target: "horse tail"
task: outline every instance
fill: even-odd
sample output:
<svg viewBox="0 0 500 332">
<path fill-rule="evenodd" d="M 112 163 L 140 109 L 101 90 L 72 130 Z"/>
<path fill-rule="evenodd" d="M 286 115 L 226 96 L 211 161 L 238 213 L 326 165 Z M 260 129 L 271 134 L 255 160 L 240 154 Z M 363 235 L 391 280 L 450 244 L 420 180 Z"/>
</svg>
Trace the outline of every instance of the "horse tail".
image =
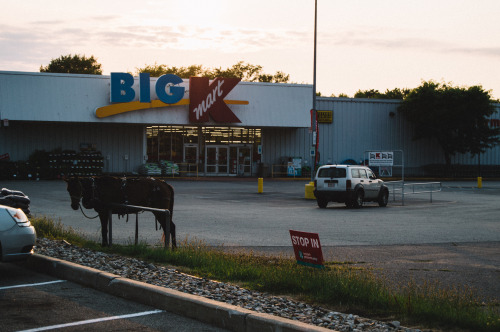
<svg viewBox="0 0 500 332">
<path fill-rule="evenodd" d="M 169 206 L 170 214 L 170 218 L 172 221 L 173 216 L 174 200 L 174 191 L 173 187 L 169 184 L 165 182 L 170 193 L 170 202 Z"/>
</svg>

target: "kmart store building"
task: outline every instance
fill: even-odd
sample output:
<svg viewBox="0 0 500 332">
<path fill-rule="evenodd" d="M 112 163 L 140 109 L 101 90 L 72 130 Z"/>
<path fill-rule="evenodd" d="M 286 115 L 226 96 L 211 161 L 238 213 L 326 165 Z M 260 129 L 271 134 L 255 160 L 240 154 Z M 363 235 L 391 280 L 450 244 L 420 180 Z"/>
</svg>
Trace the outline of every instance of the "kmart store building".
<svg viewBox="0 0 500 332">
<path fill-rule="evenodd" d="M 136 77 L 123 73 L 116 73 L 109 76 L 12 72 L 0 71 L 0 163 L 26 161 L 41 151 L 51 154 L 49 163 L 58 163 L 58 171 L 91 174 L 94 166 L 106 173 L 136 173 L 145 170 L 144 165 L 161 162 L 161 165 L 174 165 L 167 171 L 182 176 L 271 176 L 288 176 L 287 164 L 292 161 L 305 170 L 312 164 L 311 112 L 313 91 L 310 85 L 258 83 L 241 82 L 232 79 L 220 78 L 212 81 L 202 78 L 180 79 L 173 75 L 159 78 Z M 396 165 L 403 162 L 408 174 L 422 172 L 423 165 L 444 163 L 440 149 L 432 142 L 411 140 L 411 128 L 397 113 L 398 101 L 381 101 L 339 98 L 317 98 L 317 108 L 322 116 L 319 126 L 319 149 L 320 163 L 362 162 L 367 156 L 367 151 L 395 151 Z M 496 147 L 481 156 L 482 165 L 500 165 L 500 148 Z M 477 159 L 465 154 L 456 156 L 453 163 L 476 165 Z M 498 112 L 490 120 L 490 125 L 499 126 Z"/>
</svg>

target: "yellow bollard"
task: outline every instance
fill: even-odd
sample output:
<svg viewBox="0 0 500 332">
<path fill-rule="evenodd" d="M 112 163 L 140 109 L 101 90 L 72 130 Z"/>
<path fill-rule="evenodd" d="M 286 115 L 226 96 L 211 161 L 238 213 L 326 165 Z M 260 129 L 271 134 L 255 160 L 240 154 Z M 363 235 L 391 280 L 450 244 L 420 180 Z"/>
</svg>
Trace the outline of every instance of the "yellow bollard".
<svg viewBox="0 0 500 332">
<path fill-rule="evenodd" d="M 482 177 L 478 177 L 477 180 L 477 184 L 478 188 L 482 188 Z"/>
<path fill-rule="evenodd" d="M 310 182 L 310 183 L 305 185 L 305 198 L 308 199 L 316 199 L 315 195 L 314 194 L 314 182 Z"/>
<path fill-rule="evenodd" d="M 258 178 L 258 193 L 263 193 L 263 178 Z"/>
</svg>

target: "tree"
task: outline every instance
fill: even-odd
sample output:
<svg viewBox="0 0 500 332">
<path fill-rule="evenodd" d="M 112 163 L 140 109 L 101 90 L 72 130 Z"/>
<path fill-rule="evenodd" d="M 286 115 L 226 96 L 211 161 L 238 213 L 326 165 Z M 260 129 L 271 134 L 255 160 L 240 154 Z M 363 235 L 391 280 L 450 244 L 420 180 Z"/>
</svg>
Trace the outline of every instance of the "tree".
<svg viewBox="0 0 500 332">
<path fill-rule="evenodd" d="M 169 73 L 174 74 L 182 78 L 188 78 L 192 76 L 199 76 L 208 77 L 212 79 L 219 77 L 238 78 L 244 81 L 253 82 L 262 82 L 285 83 L 289 82 L 289 77 L 290 76 L 278 70 L 274 75 L 262 73 L 262 66 L 249 64 L 241 61 L 231 67 L 224 69 L 220 68 L 208 69 L 203 68 L 201 65 L 194 65 L 187 67 L 171 67 L 161 64 L 147 65 L 142 68 L 136 68 L 136 73 L 150 73 L 151 76 L 156 77 Z"/>
<path fill-rule="evenodd" d="M 410 90 L 409 89 L 405 89 L 393 88 L 395 89 L 391 90 L 386 89 L 385 93 L 382 93 L 378 90 L 370 89 L 372 90 L 359 90 L 355 93 L 354 98 L 361 98 L 384 99 L 404 99 L 404 97 L 408 94 Z"/>
<path fill-rule="evenodd" d="M 410 89 L 405 88 L 401 89 L 397 88 L 392 89 L 394 90 L 389 90 L 387 89 L 384 94 L 384 98 L 382 99 L 399 99 L 403 100 L 408 94 L 410 91 Z"/>
<path fill-rule="evenodd" d="M 289 75 L 284 73 L 280 71 L 277 71 L 274 75 L 268 74 L 259 74 L 257 81 L 262 82 L 282 83 L 286 83 L 289 82 Z"/>
<path fill-rule="evenodd" d="M 203 76 L 204 70 L 201 65 L 192 65 L 188 67 L 168 67 L 163 64 L 158 65 L 156 62 L 154 65 L 146 65 L 142 68 L 136 68 L 136 73 L 149 73 L 153 77 L 159 77 L 165 74 L 173 74 L 178 76 L 182 78 L 188 78 L 192 76 Z"/>
<path fill-rule="evenodd" d="M 262 66 L 249 64 L 245 64 L 242 60 L 231 67 L 225 69 L 217 68 L 207 72 L 205 76 L 212 78 L 221 77 L 235 78 L 239 78 L 243 81 L 251 82 L 255 82 L 259 81 L 259 76 L 261 76 Z"/>
<path fill-rule="evenodd" d="M 63 55 L 56 59 L 52 59 L 50 63 L 46 67 L 40 66 L 40 72 L 63 73 L 81 74 L 85 74 L 102 75 L 101 64 L 97 62 L 93 55 L 89 59 L 84 55 Z"/>
<path fill-rule="evenodd" d="M 488 125 L 488 119 L 495 111 L 489 91 L 484 91 L 480 85 L 467 88 L 450 86 L 429 81 L 410 91 L 397 110 L 414 126 L 414 134 L 413 139 L 420 139 L 425 138 L 434 139 L 442 148 L 446 164 L 451 165 L 451 157 L 457 153 L 465 153 L 469 152 L 474 156 L 494 146 L 500 142 L 500 128 L 493 128 Z"/>
<path fill-rule="evenodd" d="M 382 95 L 378 90 L 370 89 L 372 90 L 364 90 L 366 91 L 359 90 L 354 94 L 354 98 L 367 98 L 380 99 Z"/>
<path fill-rule="evenodd" d="M 351 98 L 348 94 L 344 93 L 339 93 L 339 95 L 338 96 L 334 96 L 336 95 L 332 93 L 330 96 L 330 97 L 345 98 Z"/>
</svg>

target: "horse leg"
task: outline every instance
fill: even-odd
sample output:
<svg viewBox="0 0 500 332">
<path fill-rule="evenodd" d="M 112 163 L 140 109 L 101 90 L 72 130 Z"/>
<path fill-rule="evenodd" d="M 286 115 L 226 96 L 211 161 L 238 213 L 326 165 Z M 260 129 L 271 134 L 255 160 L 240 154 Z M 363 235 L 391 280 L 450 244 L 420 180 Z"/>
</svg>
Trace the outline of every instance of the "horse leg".
<svg viewBox="0 0 500 332">
<path fill-rule="evenodd" d="M 100 211 L 99 214 L 99 218 L 101 223 L 102 239 L 102 245 L 103 247 L 107 247 L 108 245 L 108 216 L 109 218 L 107 211 Z"/>
<path fill-rule="evenodd" d="M 172 220 L 173 219 L 169 218 L 170 220 L 170 233 L 172 241 L 172 249 L 176 249 L 176 240 L 175 225 Z"/>
<path fill-rule="evenodd" d="M 167 216 L 164 213 L 154 212 L 155 218 L 159 223 L 163 231 L 163 235 L 162 240 L 163 238 L 165 248 L 168 248 L 167 243 L 168 243 L 170 238 L 169 237 L 170 235 L 167 231 L 166 223 L 168 219 L 167 220 Z"/>
</svg>

